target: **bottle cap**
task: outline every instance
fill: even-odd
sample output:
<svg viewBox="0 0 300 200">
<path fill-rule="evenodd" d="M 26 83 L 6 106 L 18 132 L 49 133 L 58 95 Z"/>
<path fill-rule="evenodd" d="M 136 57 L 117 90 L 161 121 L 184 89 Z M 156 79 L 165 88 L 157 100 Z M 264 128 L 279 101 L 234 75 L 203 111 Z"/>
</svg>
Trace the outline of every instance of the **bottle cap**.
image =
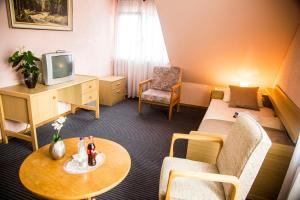
<svg viewBox="0 0 300 200">
<path fill-rule="evenodd" d="M 84 138 L 85 137 L 80 137 L 80 140 L 83 140 Z"/>
</svg>

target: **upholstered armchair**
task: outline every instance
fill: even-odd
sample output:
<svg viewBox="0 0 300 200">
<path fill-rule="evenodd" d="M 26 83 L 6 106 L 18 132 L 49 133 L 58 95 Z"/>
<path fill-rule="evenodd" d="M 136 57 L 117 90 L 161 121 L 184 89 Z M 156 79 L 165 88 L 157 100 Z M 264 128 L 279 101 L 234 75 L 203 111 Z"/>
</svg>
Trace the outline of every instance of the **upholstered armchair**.
<svg viewBox="0 0 300 200">
<path fill-rule="evenodd" d="M 271 145 L 271 141 L 262 127 L 250 116 L 246 114 L 240 114 L 233 126 L 230 132 L 226 138 L 221 134 L 203 133 L 199 135 L 174 134 L 172 140 L 170 151 L 170 155 L 164 159 L 161 171 L 159 194 L 159 200 L 181 200 L 218 199 L 244 200 L 246 197 L 256 177 L 266 155 Z M 174 142 L 179 139 L 195 140 L 202 141 L 215 142 L 219 144 L 220 148 L 215 164 L 211 164 L 173 157 L 173 150 Z"/>
<path fill-rule="evenodd" d="M 140 82 L 139 87 L 139 93 L 138 112 L 141 113 L 142 107 L 142 103 L 154 104 L 169 107 L 169 113 L 168 118 L 170 121 L 172 117 L 173 107 L 177 104 L 177 112 L 179 112 L 180 104 L 181 77 L 182 73 L 180 67 L 155 67 L 153 71 L 153 75 L 152 79 L 147 80 Z M 149 89 L 144 91 L 145 86 L 150 85 Z"/>
</svg>

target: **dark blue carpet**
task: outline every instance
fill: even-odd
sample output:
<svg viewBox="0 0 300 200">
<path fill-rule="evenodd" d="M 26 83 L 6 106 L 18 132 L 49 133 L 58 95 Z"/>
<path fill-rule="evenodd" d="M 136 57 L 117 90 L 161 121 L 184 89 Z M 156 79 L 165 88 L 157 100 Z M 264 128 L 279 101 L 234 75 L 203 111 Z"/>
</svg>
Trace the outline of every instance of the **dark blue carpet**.
<svg viewBox="0 0 300 200">
<path fill-rule="evenodd" d="M 100 200 L 133 200 L 137 199 L 146 200 L 153 200 L 158 199 L 158 194 L 160 170 L 163 158 L 168 155 L 172 133 L 188 133 L 192 130 L 196 130 L 205 113 L 205 109 L 185 107 L 181 107 L 181 111 L 178 113 L 174 112 L 172 121 L 167 121 L 167 109 L 159 107 L 147 105 L 143 105 L 143 111 L 140 116 L 137 112 L 137 101 L 133 100 L 126 100 L 112 107 L 101 107 L 99 120 L 94 120 L 94 111 L 79 110 L 75 115 L 69 115 L 61 134 L 63 138 L 86 136 L 92 135 L 108 139 L 117 142 L 126 148 L 131 156 L 132 162 L 132 167 L 126 179 L 115 188 L 97 197 Z M 21 163 L 31 152 L 31 143 L 17 139 L 11 139 L 8 145 L 0 144 L 0 199 L 38 199 L 23 187 L 19 179 L 18 173 Z M 38 135 L 39 147 L 50 143 L 53 131 L 50 123 L 37 129 Z M 180 141 L 175 146 L 175 150 L 176 156 L 181 157 L 185 156 L 186 150 L 186 142 Z"/>
</svg>

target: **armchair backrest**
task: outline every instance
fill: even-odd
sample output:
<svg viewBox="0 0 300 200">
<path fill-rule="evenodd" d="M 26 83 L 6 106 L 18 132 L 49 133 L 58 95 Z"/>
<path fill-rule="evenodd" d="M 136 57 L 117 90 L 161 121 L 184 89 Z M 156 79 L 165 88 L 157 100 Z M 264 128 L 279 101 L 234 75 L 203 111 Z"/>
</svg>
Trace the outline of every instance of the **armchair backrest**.
<svg viewBox="0 0 300 200">
<path fill-rule="evenodd" d="M 232 175 L 239 178 L 240 184 L 240 188 L 238 194 L 238 199 L 245 199 L 257 175 L 267 153 L 271 145 L 271 142 L 267 134 L 258 122 L 249 115 L 245 113 L 240 113 L 238 117 L 226 139 L 223 146 L 217 159 L 217 166 L 219 170 L 220 174 Z M 232 188 L 230 184 L 223 184 L 226 196 L 229 197 Z"/>
<path fill-rule="evenodd" d="M 166 91 L 171 91 L 172 86 L 173 86 L 179 82 L 181 81 L 181 69 L 178 67 L 154 67 L 153 71 L 151 88 L 154 89 Z"/>
</svg>

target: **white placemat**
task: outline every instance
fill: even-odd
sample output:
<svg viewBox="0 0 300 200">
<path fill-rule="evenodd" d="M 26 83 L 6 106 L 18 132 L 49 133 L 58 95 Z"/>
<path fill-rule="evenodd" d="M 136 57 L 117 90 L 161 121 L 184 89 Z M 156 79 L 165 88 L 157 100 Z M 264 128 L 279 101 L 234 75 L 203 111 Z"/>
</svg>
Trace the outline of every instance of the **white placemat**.
<svg viewBox="0 0 300 200">
<path fill-rule="evenodd" d="M 91 166 L 81 167 L 78 162 L 73 159 L 72 159 L 68 161 L 64 164 L 64 169 L 67 173 L 74 174 L 80 174 L 89 172 L 94 170 L 103 164 L 105 159 L 105 155 L 102 153 L 97 153 L 96 158 L 96 164 L 95 166 Z"/>
</svg>

